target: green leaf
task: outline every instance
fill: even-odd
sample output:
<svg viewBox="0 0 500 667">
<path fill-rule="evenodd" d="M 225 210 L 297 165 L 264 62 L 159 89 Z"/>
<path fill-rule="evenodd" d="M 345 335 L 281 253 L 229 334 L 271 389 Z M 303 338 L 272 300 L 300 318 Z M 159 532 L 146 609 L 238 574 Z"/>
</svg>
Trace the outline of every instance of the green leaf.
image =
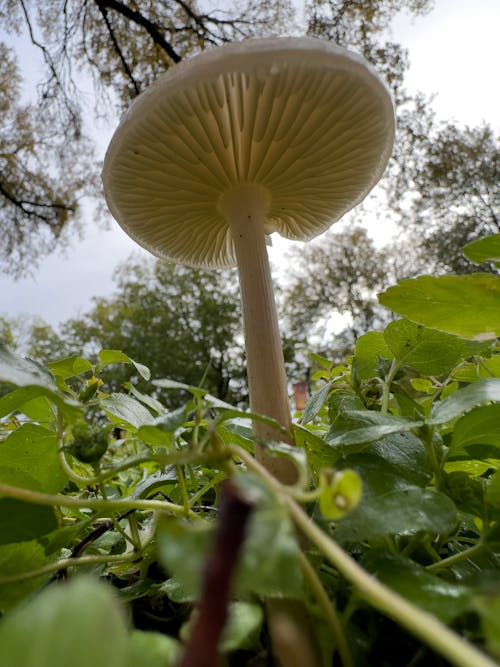
<svg viewBox="0 0 500 667">
<path fill-rule="evenodd" d="M 500 378 L 488 378 L 476 382 L 456 391 L 452 394 L 442 401 L 435 404 L 432 409 L 430 423 L 433 424 L 442 424 L 451 421 L 478 406 L 486 402 L 500 402 Z"/>
<path fill-rule="evenodd" d="M 311 396 L 307 403 L 302 415 L 301 420 L 302 424 L 306 424 L 314 420 L 323 406 L 328 397 L 332 384 L 333 383 L 329 382 Z"/>
<path fill-rule="evenodd" d="M 64 380 L 68 379 L 93 370 L 92 364 L 87 360 L 76 355 L 47 364 L 47 366 L 54 375 Z"/>
<path fill-rule="evenodd" d="M 68 478 L 61 465 L 58 453 L 57 435 L 52 431 L 36 424 L 26 423 L 10 434 L 0 445 L 0 480 L 4 483 L 16 486 L 20 486 L 47 493 L 58 493 L 65 485 Z"/>
<path fill-rule="evenodd" d="M 57 529 L 58 525 L 57 517 L 54 508 L 24 502 L 11 498 L 0 498 L 0 545 L 18 542 L 23 542 L 30 541 L 47 534 Z"/>
<path fill-rule="evenodd" d="M 487 487 L 486 493 L 485 497 L 488 504 L 497 509 L 500 509 L 500 470 L 497 470 L 491 478 Z"/>
<path fill-rule="evenodd" d="M 462 251 L 465 257 L 477 264 L 481 264 L 485 262 L 490 261 L 497 263 L 500 259 L 500 234 L 495 234 L 472 242 L 463 247 Z"/>
<path fill-rule="evenodd" d="M 476 599 L 475 607 L 479 614 L 481 619 L 482 628 L 485 636 L 488 650 L 496 657 L 500 659 L 500 594 L 486 596 Z"/>
<path fill-rule="evenodd" d="M 15 385 L 19 387 L 33 385 L 39 386 L 54 390 L 56 389 L 56 383 L 51 373 L 38 363 L 29 359 L 24 359 L 14 353 L 4 345 L 0 343 L 0 381 Z"/>
<path fill-rule="evenodd" d="M 13 607 L 25 597 L 38 588 L 48 575 L 44 575 L 27 579 L 15 580 L 16 576 L 37 570 L 47 564 L 49 560 L 42 545 L 33 540 L 28 542 L 7 544 L 0 547 L 0 611 L 4 612 Z M 9 583 L 8 578 L 15 578 Z"/>
<path fill-rule="evenodd" d="M 6 394 L 0 398 L 0 418 L 19 410 L 21 413 L 25 405 L 29 405 L 33 400 L 44 397 L 57 406 L 61 413 L 71 420 L 77 417 L 81 412 L 80 404 L 71 397 L 49 388 L 39 385 L 24 386 L 17 389 Z"/>
<path fill-rule="evenodd" d="M 259 645 L 259 636 L 264 617 L 261 605 L 250 602 L 237 601 L 230 603 L 228 611 L 228 620 L 223 632 L 219 646 L 219 650 L 223 653 L 226 653 L 240 649 L 243 650 L 256 650 Z"/>
<path fill-rule="evenodd" d="M 129 640 L 125 618 L 111 589 L 97 581 L 86 577 L 80 577 L 68 583 L 55 585 L 43 591 L 27 605 L 12 612 L 0 621 L 0 644 L 2 648 L 2 667 L 87 667 L 91 665 L 105 665 L 109 667 L 123 667 L 127 665 Z"/>
<path fill-rule="evenodd" d="M 440 375 L 452 369 L 461 357 L 464 351 L 464 342 L 454 336 L 424 327 L 408 320 L 404 319 L 389 323 L 384 332 L 384 337 L 388 347 L 396 358 L 401 364 L 411 366 L 424 375 Z"/>
<path fill-rule="evenodd" d="M 359 506 L 344 520 L 339 523 L 334 534 L 336 540 L 343 543 L 377 539 L 390 535 L 410 535 L 423 531 L 433 534 L 446 534 L 452 530 L 456 521 L 456 509 L 452 501 L 445 495 L 436 491 L 418 488 L 404 488 L 387 492 L 377 496 L 364 496 Z"/>
<path fill-rule="evenodd" d="M 123 667 L 174 667 L 178 664 L 181 654 L 182 648 L 180 642 L 170 636 L 157 632 L 147 632 L 138 630 L 134 630 L 131 634 L 129 643 L 128 656 L 127 660 Z"/>
<path fill-rule="evenodd" d="M 494 339 L 500 335 L 500 277 L 488 274 L 477 273 L 463 276 L 443 276 L 437 277 L 423 276 L 413 279 L 404 280 L 379 295 L 379 300 L 381 304 L 406 317 L 425 326 L 471 339 L 478 340 Z"/>
<path fill-rule="evenodd" d="M 387 345 L 384 335 L 380 332 L 368 332 L 360 337 L 356 342 L 355 351 L 352 367 L 354 375 L 358 381 L 368 380 L 378 375 L 378 364 L 380 358 L 391 359 L 393 355 Z"/>
<path fill-rule="evenodd" d="M 145 366 L 135 361 L 119 350 L 104 349 L 99 352 L 98 356 L 102 366 L 120 363 L 124 363 L 133 365 L 141 376 L 146 380 L 150 380 L 150 370 Z"/>
<path fill-rule="evenodd" d="M 492 404 L 475 408 L 463 416 L 455 423 L 449 450 L 449 455 L 456 456 L 468 452 L 471 446 L 480 444 L 491 445 L 498 448 L 498 456 L 500 459 L 500 403 L 498 404 Z"/>
<path fill-rule="evenodd" d="M 346 411 L 345 415 L 360 424 L 366 424 L 368 425 L 346 431 L 337 435 L 335 431 L 331 431 L 326 438 L 327 442 L 334 447 L 342 447 L 371 442 L 382 438 L 394 433 L 401 433 L 417 427 L 423 423 L 385 413 L 370 411 L 353 411 Z"/>
<path fill-rule="evenodd" d="M 363 561 L 364 566 L 381 581 L 407 599 L 437 617 L 445 623 L 449 623 L 472 608 L 472 591 L 465 586 L 459 584 L 446 581 L 428 572 L 422 567 L 411 560 L 398 555 L 388 553 L 372 552 Z"/>
<path fill-rule="evenodd" d="M 115 393 L 108 397 L 101 400 L 101 406 L 115 424 L 130 426 L 137 429 L 144 425 L 151 424 L 154 422 L 154 418 L 147 408 L 140 402 L 127 394 Z"/>
</svg>

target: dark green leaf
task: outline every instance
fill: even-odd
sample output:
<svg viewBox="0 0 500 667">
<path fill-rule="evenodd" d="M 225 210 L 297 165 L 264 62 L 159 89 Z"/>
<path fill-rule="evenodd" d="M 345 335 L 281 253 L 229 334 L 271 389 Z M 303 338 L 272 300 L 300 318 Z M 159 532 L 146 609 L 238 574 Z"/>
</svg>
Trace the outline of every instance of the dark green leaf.
<svg viewBox="0 0 500 667">
<path fill-rule="evenodd" d="M 331 382 L 324 385 L 321 389 L 314 393 L 312 395 L 308 401 L 302 415 L 301 422 L 304 424 L 311 422 L 318 414 L 328 397 L 332 384 Z"/>
<path fill-rule="evenodd" d="M 473 591 L 462 585 L 446 581 L 426 571 L 423 567 L 408 559 L 387 553 L 375 553 L 370 554 L 363 561 L 363 565 L 380 580 L 388 586 L 415 604 L 436 616 L 445 623 L 449 623 L 459 616 L 471 609 L 473 597 Z"/>
<path fill-rule="evenodd" d="M 36 570 L 47 564 L 48 558 L 43 547 L 36 541 L 14 543 L 0 546 L 0 611 L 4 612 L 14 606 L 33 591 L 37 589 L 47 577 L 46 575 L 10 582 L 3 580 Z M 0 637 L 3 632 L 0 630 Z"/>
<path fill-rule="evenodd" d="M 58 528 L 58 523 L 55 511 L 52 507 L 43 506 L 24 502 L 11 498 L 0 498 L 0 545 L 13 543 L 30 541 L 47 534 Z"/>
<path fill-rule="evenodd" d="M 395 490 L 376 496 L 364 497 L 357 509 L 344 520 L 340 522 L 335 532 L 335 538 L 342 543 L 377 539 L 390 535 L 410 535 L 422 531 L 437 535 L 450 532 L 454 527 L 456 520 L 456 509 L 452 501 L 445 495 L 435 491 L 418 488 L 408 488 Z"/>
<path fill-rule="evenodd" d="M 394 433 L 399 433 L 406 432 L 421 425 L 421 422 L 417 422 L 404 418 L 394 416 L 388 413 L 383 413 L 371 411 L 347 411 L 345 415 L 355 421 L 359 425 L 363 423 L 367 425 L 349 430 L 347 430 L 337 435 L 335 431 L 331 432 L 327 435 L 326 440 L 333 446 L 347 446 L 370 442 L 380 439 Z"/>
<path fill-rule="evenodd" d="M 488 274 L 470 274 L 472 275 L 431 277 L 425 276 L 401 281 L 397 286 L 391 287 L 379 296 L 379 302 L 398 313 L 426 326 L 467 338 L 480 340 L 493 339 L 500 335 L 500 277 Z"/>
</svg>

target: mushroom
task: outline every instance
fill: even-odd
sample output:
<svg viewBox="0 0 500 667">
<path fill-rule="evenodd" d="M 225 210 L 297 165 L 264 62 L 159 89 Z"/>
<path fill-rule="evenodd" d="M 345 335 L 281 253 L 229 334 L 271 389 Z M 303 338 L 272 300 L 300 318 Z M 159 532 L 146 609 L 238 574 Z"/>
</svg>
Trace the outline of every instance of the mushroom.
<svg viewBox="0 0 500 667">
<path fill-rule="evenodd" d="M 359 56 L 316 38 L 286 38 L 248 40 L 215 48 L 172 67 L 133 102 L 113 136 L 104 161 L 103 184 L 109 209 L 122 228 L 139 244 L 160 258 L 197 267 L 227 267 L 237 265 L 243 306 L 248 379 L 251 411 L 276 419 L 292 436 L 289 396 L 265 238 L 274 231 L 289 239 L 307 240 L 319 235 L 361 201 L 381 178 L 392 149 L 395 124 L 391 96 L 371 66 Z M 293 483 L 296 475 L 292 463 L 267 456 L 263 448 L 257 446 L 257 456 L 283 483 Z M 275 429 L 256 421 L 253 428 L 258 439 L 277 438 Z"/>
</svg>

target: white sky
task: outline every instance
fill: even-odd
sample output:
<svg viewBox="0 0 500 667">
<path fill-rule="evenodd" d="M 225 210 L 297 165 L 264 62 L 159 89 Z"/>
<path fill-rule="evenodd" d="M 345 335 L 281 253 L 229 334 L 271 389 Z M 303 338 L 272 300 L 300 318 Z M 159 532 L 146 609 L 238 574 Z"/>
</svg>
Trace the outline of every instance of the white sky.
<svg viewBox="0 0 500 667">
<path fill-rule="evenodd" d="M 435 9 L 426 17 L 409 20 L 404 14 L 398 18 L 393 27 L 393 38 L 409 49 L 411 66 L 407 79 L 407 87 L 412 91 L 419 89 L 428 94 L 436 93 L 433 107 L 440 118 L 453 119 L 462 124 L 476 125 L 485 120 L 498 128 L 500 113 L 500 50 L 498 34 L 500 23 L 500 0 L 435 0 Z M 91 297 L 111 294 L 114 290 L 112 275 L 114 268 L 133 252 L 144 253 L 112 222 L 108 231 L 99 230 L 92 221 L 88 219 L 83 240 L 75 239 L 68 251 L 55 253 L 43 261 L 34 276 L 16 281 L 0 273 L 0 315 L 10 318 L 25 315 L 38 315 L 53 325 L 72 317 L 81 315 L 89 308 Z M 274 260 L 287 247 L 285 243 L 277 242 L 270 254 Z M 22 64 L 29 68 L 30 53 L 19 53 Z M 32 67 L 25 73 L 30 80 L 37 81 L 37 74 Z"/>
</svg>

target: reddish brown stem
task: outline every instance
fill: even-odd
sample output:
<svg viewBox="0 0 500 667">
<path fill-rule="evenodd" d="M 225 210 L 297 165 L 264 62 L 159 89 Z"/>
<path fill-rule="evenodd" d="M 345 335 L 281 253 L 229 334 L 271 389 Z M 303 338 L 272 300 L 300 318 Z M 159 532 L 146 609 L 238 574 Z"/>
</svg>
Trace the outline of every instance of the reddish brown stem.
<svg viewBox="0 0 500 667">
<path fill-rule="evenodd" d="M 214 543 L 203 575 L 201 596 L 197 609 L 197 615 L 179 667 L 216 667 L 219 663 L 218 644 L 227 619 L 231 591 L 232 575 L 237 564 L 241 546 L 243 542 L 249 517 L 254 506 L 240 491 L 232 481 L 225 481 L 223 488 L 223 498 Z"/>
</svg>

